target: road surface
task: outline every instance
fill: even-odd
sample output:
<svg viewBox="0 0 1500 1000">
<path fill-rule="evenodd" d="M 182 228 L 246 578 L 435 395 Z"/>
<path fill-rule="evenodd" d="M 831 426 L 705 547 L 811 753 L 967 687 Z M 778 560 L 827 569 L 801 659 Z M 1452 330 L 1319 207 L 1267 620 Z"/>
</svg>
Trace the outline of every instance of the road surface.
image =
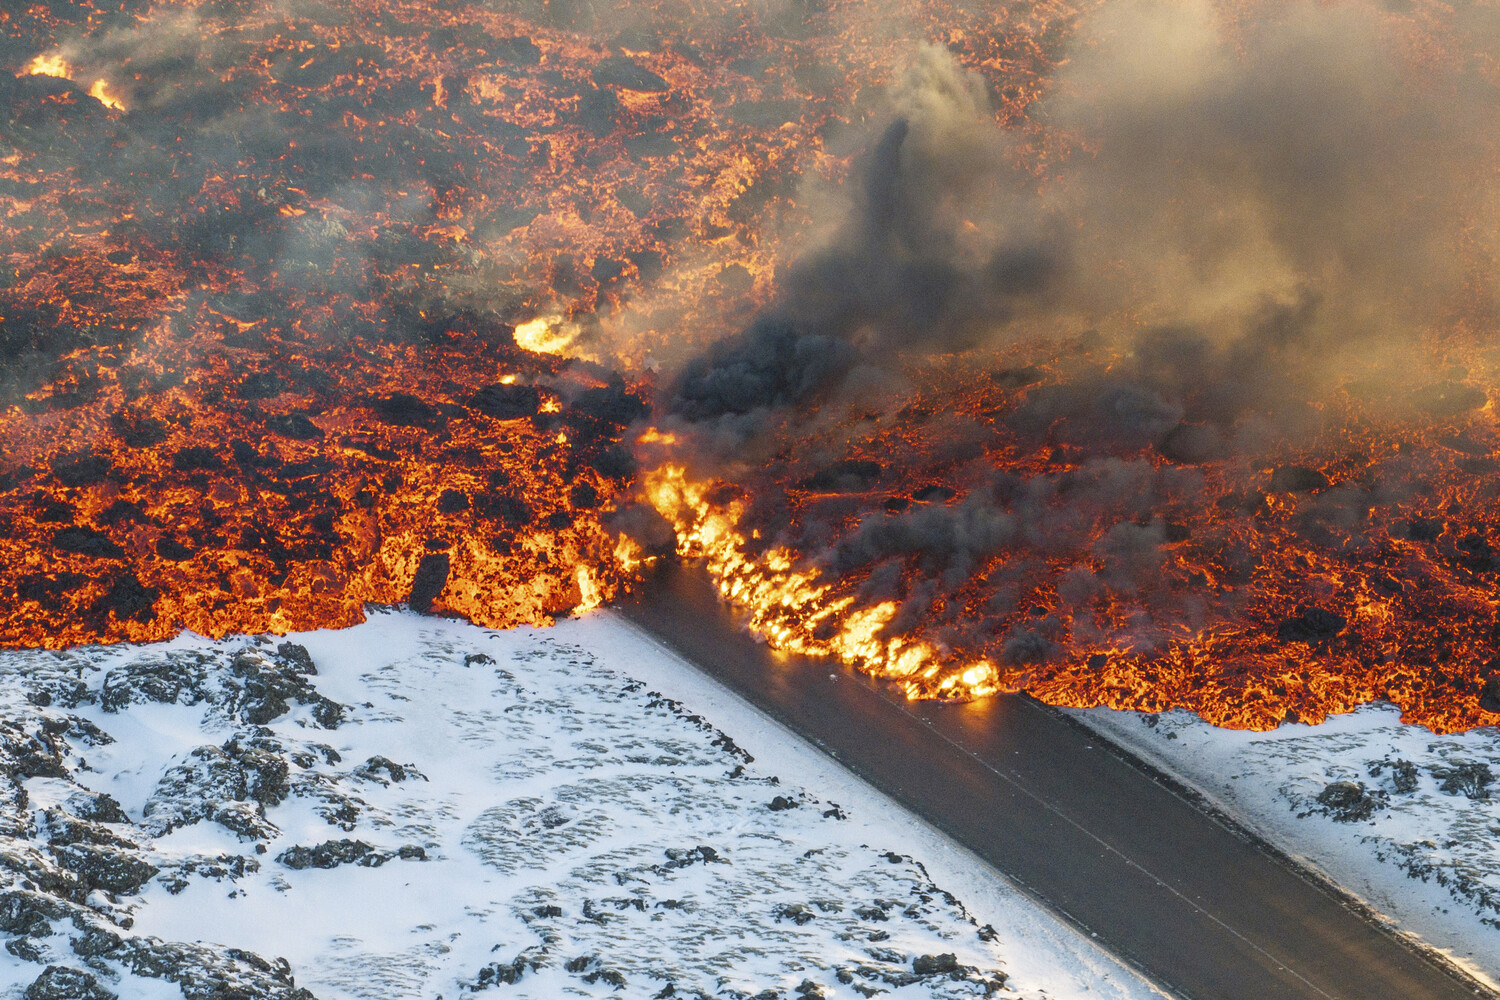
<svg viewBox="0 0 1500 1000">
<path fill-rule="evenodd" d="M 1192 1000 L 1441 1000 L 1490 995 L 1446 963 L 1414 948 L 1355 912 L 1344 900 L 1253 839 L 1209 815 L 1116 749 L 1029 698 L 1006 696 L 962 706 L 913 701 L 832 663 L 774 653 L 738 629 L 703 573 L 671 566 L 620 610 L 628 619 L 985 859 L 1009 878 L 1173 994 Z"/>
</svg>

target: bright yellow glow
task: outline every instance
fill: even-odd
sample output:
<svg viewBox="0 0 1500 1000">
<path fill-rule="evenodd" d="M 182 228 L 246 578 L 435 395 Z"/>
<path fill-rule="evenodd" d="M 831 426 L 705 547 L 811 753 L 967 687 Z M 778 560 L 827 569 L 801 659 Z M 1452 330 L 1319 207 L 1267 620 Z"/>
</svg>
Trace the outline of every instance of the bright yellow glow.
<svg viewBox="0 0 1500 1000">
<path fill-rule="evenodd" d="M 88 93 L 109 108 L 120 111 L 125 111 L 125 106 L 121 100 L 109 93 L 107 81 L 103 79 L 97 79 Z"/>
<path fill-rule="evenodd" d="M 838 594 L 817 569 L 800 568 L 794 552 L 780 546 L 752 553 L 738 525 L 744 509 L 735 502 L 719 508 L 707 500 L 708 484 L 691 481 L 681 466 L 665 465 L 646 475 L 646 497 L 676 528 L 680 556 L 702 559 L 724 598 L 749 613 L 748 627 L 776 649 L 808 655 L 837 658 L 873 675 L 901 680 L 908 696 L 974 697 L 996 692 L 998 675 L 988 661 L 962 667 L 945 660 L 941 651 L 926 641 L 888 634 L 900 606 L 893 600 L 858 609 L 853 597 Z"/>
<path fill-rule="evenodd" d="M 577 338 L 579 331 L 575 324 L 567 323 L 559 317 L 540 317 L 518 325 L 515 329 L 514 338 L 517 345 L 526 350 L 557 355 L 566 355 L 568 349 Z"/>
<path fill-rule="evenodd" d="M 601 591 L 587 567 L 581 565 L 577 570 L 575 578 L 579 588 L 581 598 L 575 613 L 583 613 L 594 610 L 601 605 L 603 598 Z"/>
<path fill-rule="evenodd" d="M 615 562 L 623 573 L 627 575 L 633 574 L 645 567 L 652 565 L 657 561 L 656 557 L 647 555 L 644 549 L 636 542 L 628 536 L 622 534 L 614 551 Z"/>
<path fill-rule="evenodd" d="M 636 439 L 639 444 L 659 444 L 670 446 L 678 443 L 678 437 L 673 433 L 660 431 L 654 427 L 649 427 Z"/>
<path fill-rule="evenodd" d="M 66 79 L 71 78 L 71 66 L 57 53 L 37 55 L 28 66 L 26 72 L 30 75 L 46 75 Z"/>
</svg>

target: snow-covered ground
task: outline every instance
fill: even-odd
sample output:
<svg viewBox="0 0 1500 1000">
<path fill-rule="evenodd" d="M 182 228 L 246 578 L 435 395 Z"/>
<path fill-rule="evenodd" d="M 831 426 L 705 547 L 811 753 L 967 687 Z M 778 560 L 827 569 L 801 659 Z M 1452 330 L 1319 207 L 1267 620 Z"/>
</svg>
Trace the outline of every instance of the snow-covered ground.
<svg viewBox="0 0 1500 1000">
<path fill-rule="evenodd" d="M 0 997 L 48 1000 L 235 996 L 236 1000 L 498 996 L 750 997 L 893 996 L 1157 997 L 1149 985 L 1031 903 L 957 847 L 621 621 L 604 613 L 542 631 L 503 632 L 397 612 L 374 612 L 366 624 L 343 631 L 213 642 L 189 635 L 157 646 L 0 653 L 0 925 L 9 955 L 0 960 Z"/>
<path fill-rule="evenodd" d="M 1290 723 L 1268 733 L 1219 730 L 1186 712 L 1150 714 L 1094 709 L 1068 713 L 1196 790 L 1224 812 L 1360 898 L 1400 929 L 1442 951 L 1490 985 L 1500 980 L 1500 730 L 1490 727 L 1448 737 L 1399 722 L 1399 711 L 1390 705 L 1371 705 L 1316 726 Z"/>
</svg>

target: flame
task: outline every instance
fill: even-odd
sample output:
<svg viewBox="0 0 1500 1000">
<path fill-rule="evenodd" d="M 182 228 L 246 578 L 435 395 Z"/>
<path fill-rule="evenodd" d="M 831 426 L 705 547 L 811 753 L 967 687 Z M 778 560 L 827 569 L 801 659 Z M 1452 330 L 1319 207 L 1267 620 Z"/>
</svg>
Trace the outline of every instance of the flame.
<svg viewBox="0 0 1500 1000">
<path fill-rule="evenodd" d="M 605 592 L 595 581 L 591 572 L 587 566 L 581 566 L 576 570 L 575 578 L 580 594 L 580 600 L 574 612 L 580 614 L 594 610 L 603 604 L 605 597 Z"/>
<path fill-rule="evenodd" d="M 637 437 L 637 443 L 643 445 L 661 445 L 667 447 L 679 444 L 679 437 L 673 432 L 663 432 L 654 427 L 649 427 Z"/>
<path fill-rule="evenodd" d="M 97 79 L 88 93 L 107 107 L 119 111 L 127 110 L 121 100 L 109 93 L 107 80 Z"/>
<path fill-rule="evenodd" d="M 647 554 L 642 546 L 627 535 L 621 535 L 614 551 L 614 561 L 621 571 L 629 577 L 637 576 L 658 562 L 658 558 Z"/>
<path fill-rule="evenodd" d="M 38 55 L 29 63 L 25 72 L 30 75 L 43 75 L 66 79 L 71 79 L 72 69 L 66 60 L 59 53 L 53 52 Z"/>
<path fill-rule="evenodd" d="M 577 326 L 566 322 L 560 316 L 537 318 L 517 325 L 514 334 L 515 342 L 523 349 L 539 353 L 567 356 L 579 333 Z"/>
<path fill-rule="evenodd" d="M 964 663 L 946 658 L 936 646 L 926 642 L 884 635 L 898 608 L 893 601 L 856 609 L 852 598 L 832 596 L 833 586 L 816 570 L 795 570 L 796 554 L 784 547 L 772 547 L 759 556 L 749 555 L 747 540 L 737 526 L 743 511 L 739 504 L 717 509 L 707 498 L 709 484 L 690 480 L 683 466 L 666 464 L 646 475 L 645 491 L 653 505 L 677 529 L 679 556 L 703 560 L 725 599 L 749 613 L 748 628 L 774 648 L 803 655 L 838 659 L 872 675 L 899 681 L 910 697 L 972 698 L 997 691 L 994 670 L 986 663 Z"/>
</svg>

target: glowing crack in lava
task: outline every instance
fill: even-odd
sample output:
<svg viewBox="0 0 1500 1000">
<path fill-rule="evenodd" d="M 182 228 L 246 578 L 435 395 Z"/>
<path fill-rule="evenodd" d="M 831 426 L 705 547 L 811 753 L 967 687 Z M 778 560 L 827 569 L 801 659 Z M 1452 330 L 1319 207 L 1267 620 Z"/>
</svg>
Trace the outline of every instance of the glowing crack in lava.
<svg viewBox="0 0 1500 1000">
<path fill-rule="evenodd" d="M 39 646 L 349 624 L 367 603 L 401 602 L 506 628 L 608 603 L 668 550 L 702 562 L 751 629 L 779 648 L 845 660 L 920 697 L 966 698 L 1022 689 L 1055 704 L 1191 709 L 1222 725 L 1263 728 L 1387 699 L 1439 732 L 1500 721 L 1500 441 L 1494 426 L 1493 216 L 1476 177 L 1493 175 L 1490 27 L 1435 3 L 1395 12 L 1356 5 L 880 5 L 861 1 L 753 5 L 333 3 L 303 8 L 244 3 L 43 4 L 1 14 L 8 127 L 0 144 L 0 643 Z"/>
</svg>

